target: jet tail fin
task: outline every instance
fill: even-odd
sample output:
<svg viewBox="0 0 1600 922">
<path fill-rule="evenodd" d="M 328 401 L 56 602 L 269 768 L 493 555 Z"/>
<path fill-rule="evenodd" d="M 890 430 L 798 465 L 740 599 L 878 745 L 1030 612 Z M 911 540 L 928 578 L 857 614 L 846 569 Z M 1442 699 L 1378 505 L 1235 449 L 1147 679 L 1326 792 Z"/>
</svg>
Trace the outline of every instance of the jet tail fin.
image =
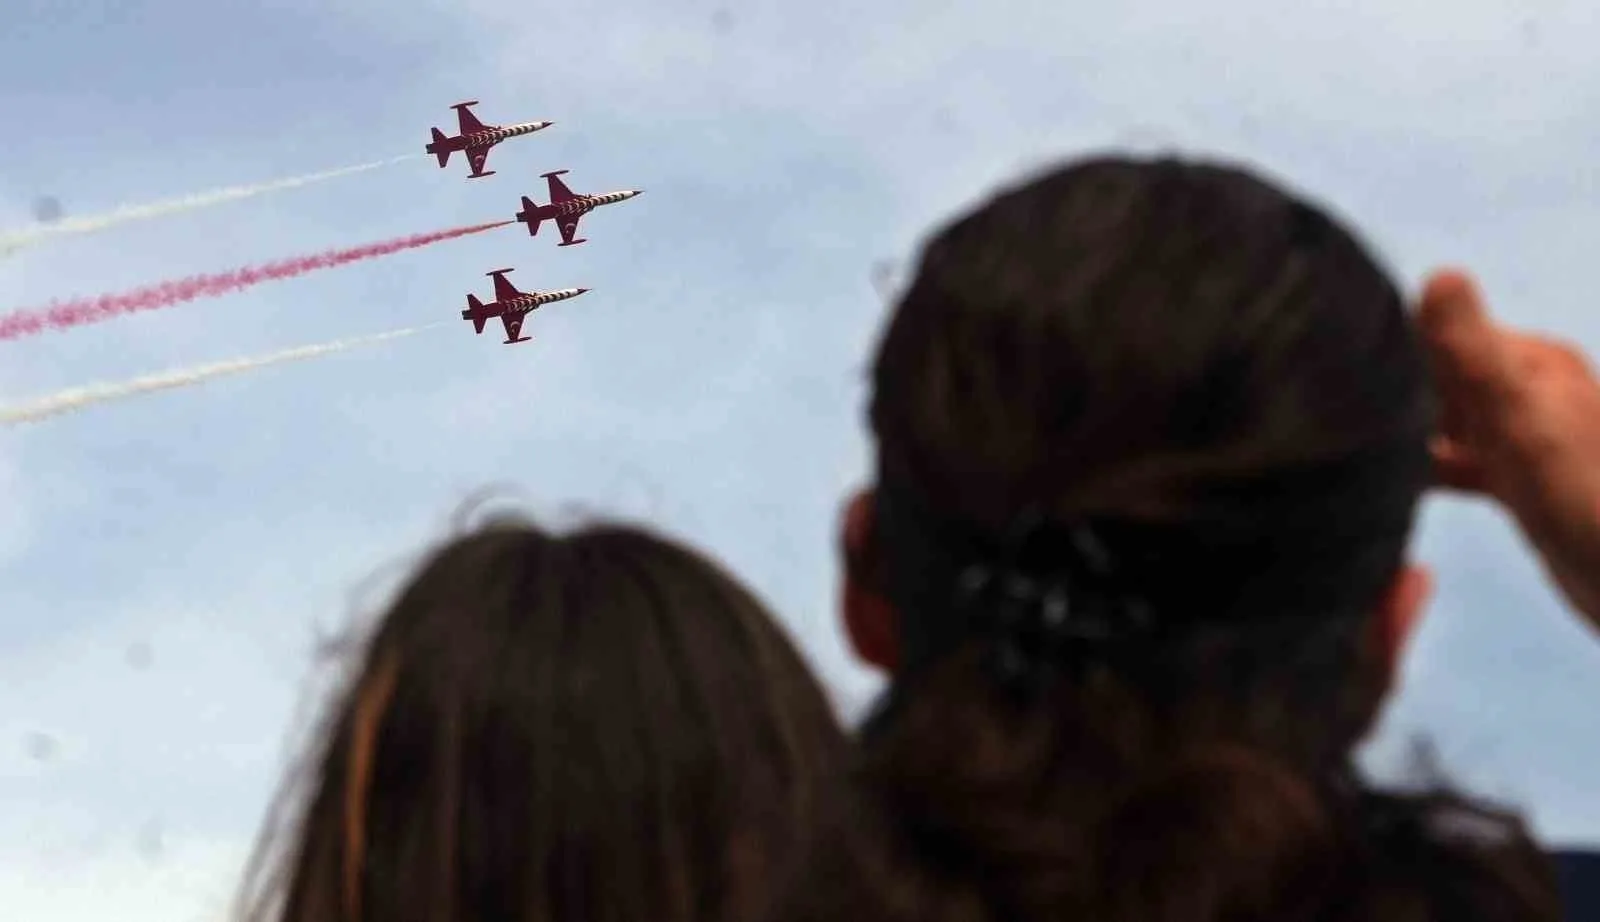
<svg viewBox="0 0 1600 922">
<path fill-rule="evenodd" d="M 476 333 L 481 334 L 488 318 L 482 302 L 474 295 L 467 294 L 468 309 L 462 312 L 463 319 L 469 319 L 472 323 Z"/>
<path fill-rule="evenodd" d="M 539 207 L 528 196 L 521 196 L 522 211 L 518 217 L 527 224 L 531 236 L 536 236 L 539 227 L 544 219 L 538 215 Z"/>
<path fill-rule="evenodd" d="M 435 154 L 440 167 L 446 166 L 451 152 L 445 145 L 448 138 L 435 126 L 431 131 L 433 142 L 430 146 Z"/>
</svg>

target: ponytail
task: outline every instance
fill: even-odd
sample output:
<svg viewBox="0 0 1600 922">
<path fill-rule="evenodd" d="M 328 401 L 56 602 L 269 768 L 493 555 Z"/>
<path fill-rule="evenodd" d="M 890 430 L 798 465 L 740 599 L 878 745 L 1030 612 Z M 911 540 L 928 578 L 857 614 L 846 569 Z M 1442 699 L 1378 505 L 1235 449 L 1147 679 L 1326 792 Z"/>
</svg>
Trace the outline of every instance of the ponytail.
<svg viewBox="0 0 1600 922">
<path fill-rule="evenodd" d="M 1273 759 L 1239 746 L 1219 746 L 1198 751 L 1131 784 L 1092 828 L 1095 902 L 1101 907 L 1100 918 L 1155 922 L 1210 919 L 1251 920 L 1312 918 L 1340 878 L 1341 826 L 1317 786 Z"/>
<path fill-rule="evenodd" d="M 1176 713 L 1159 716 L 1138 691 L 1102 670 L 1021 708 L 997 687 L 978 643 L 930 669 L 863 743 L 852 788 L 839 794 L 777 922 L 1364 922 L 1558 922 L 1551 869 L 1519 821 L 1444 790 L 1405 796 L 1373 793 L 1351 766 L 1303 766 L 1241 738 L 1207 732 L 1219 703 L 1194 696 Z"/>
</svg>

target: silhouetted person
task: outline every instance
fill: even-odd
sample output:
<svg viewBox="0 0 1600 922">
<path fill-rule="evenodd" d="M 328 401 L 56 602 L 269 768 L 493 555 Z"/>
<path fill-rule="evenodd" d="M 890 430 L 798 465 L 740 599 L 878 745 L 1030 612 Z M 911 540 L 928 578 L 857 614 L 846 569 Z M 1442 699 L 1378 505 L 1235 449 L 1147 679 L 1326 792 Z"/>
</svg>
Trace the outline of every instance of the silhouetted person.
<svg viewBox="0 0 1600 922">
<path fill-rule="evenodd" d="M 710 922 L 748 918 L 763 903 L 814 800 L 814 786 L 835 762 L 844 738 L 823 692 L 772 617 L 747 590 L 712 562 L 680 546 L 624 526 L 595 526 L 557 536 L 530 525 L 502 524 L 454 540 L 423 564 L 380 622 L 352 686 L 334 703 L 292 835 L 249 887 L 249 917 L 282 922 Z"/>
<path fill-rule="evenodd" d="M 846 515 L 844 618 L 859 655 L 892 673 L 891 691 L 864 733 L 852 797 L 830 810 L 782 922 L 1349 922 L 1557 920 L 1560 910 L 1553 866 L 1516 816 L 1442 787 L 1419 793 L 1382 792 L 1361 774 L 1354 757 L 1390 692 L 1402 652 L 1428 597 L 1430 575 L 1406 557 L 1418 501 L 1431 482 L 1435 409 L 1422 344 L 1397 287 L 1358 241 L 1321 210 L 1242 170 L 1200 163 L 1098 159 L 1074 163 L 998 195 L 935 233 L 878 346 L 869 414 L 877 448 L 876 484 L 853 500 Z"/>
</svg>

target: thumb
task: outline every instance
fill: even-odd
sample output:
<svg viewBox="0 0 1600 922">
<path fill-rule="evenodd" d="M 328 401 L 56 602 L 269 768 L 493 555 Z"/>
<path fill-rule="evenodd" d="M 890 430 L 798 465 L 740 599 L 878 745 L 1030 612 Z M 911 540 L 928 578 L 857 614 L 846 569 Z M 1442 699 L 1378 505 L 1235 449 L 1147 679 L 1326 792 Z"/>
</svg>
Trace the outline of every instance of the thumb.
<svg viewBox="0 0 1600 922">
<path fill-rule="evenodd" d="M 1417 322 L 1443 392 L 1479 406 L 1500 404 L 1509 396 L 1515 381 L 1515 370 L 1505 339 L 1489 315 L 1477 286 L 1467 273 L 1446 269 L 1434 275 L 1425 284 L 1418 311 Z"/>
</svg>

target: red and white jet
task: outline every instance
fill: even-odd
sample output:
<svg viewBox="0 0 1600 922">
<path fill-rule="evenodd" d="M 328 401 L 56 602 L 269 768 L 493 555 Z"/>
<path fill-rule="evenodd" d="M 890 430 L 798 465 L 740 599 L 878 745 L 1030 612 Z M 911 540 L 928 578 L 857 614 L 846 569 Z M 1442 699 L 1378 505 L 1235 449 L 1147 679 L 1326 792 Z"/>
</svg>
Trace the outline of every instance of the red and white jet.
<svg viewBox="0 0 1600 922">
<path fill-rule="evenodd" d="M 468 178 L 479 178 L 491 175 L 496 171 L 483 171 L 490 148 L 506 139 L 539 131 L 552 125 L 552 121 L 540 121 L 505 126 L 487 125 L 479 121 L 468 109 L 479 103 L 475 100 L 457 103 L 452 106 L 458 114 L 459 135 L 447 138 L 436 126 L 431 129 L 433 141 L 425 146 L 426 153 L 435 155 L 441 168 L 447 165 L 450 154 L 456 151 L 465 151 L 471 170 Z"/>
<path fill-rule="evenodd" d="M 590 290 L 586 288 L 571 288 L 540 292 L 521 292 L 503 276 L 514 269 L 505 268 L 492 271 L 486 274 L 494 279 L 496 301 L 485 305 L 473 294 L 467 294 L 468 308 L 461 313 L 462 318 L 472 321 L 476 333 L 481 334 L 488 320 L 498 317 L 503 324 L 507 338 L 504 345 L 532 340 L 520 335 L 526 316 L 543 305 L 576 297 Z"/>
<path fill-rule="evenodd" d="M 527 224 L 531 235 L 536 235 L 540 224 L 545 220 L 555 220 L 562 239 L 559 247 L 585 243 L 585 238 L 575 238 L 579 222 L 583 216 L 597 207 L 630 199 L 640 194 L 643 190 L 622 190 L 608 193 L 579 195 L 572 192 L 559 177 L 569 171 L 560 170 L 540 175 L 548 182 L 550 204 L 537 206 L 527 195 L 521 198 L 522 210 L 516 216 L 517 220 Z"/>
</svg>

